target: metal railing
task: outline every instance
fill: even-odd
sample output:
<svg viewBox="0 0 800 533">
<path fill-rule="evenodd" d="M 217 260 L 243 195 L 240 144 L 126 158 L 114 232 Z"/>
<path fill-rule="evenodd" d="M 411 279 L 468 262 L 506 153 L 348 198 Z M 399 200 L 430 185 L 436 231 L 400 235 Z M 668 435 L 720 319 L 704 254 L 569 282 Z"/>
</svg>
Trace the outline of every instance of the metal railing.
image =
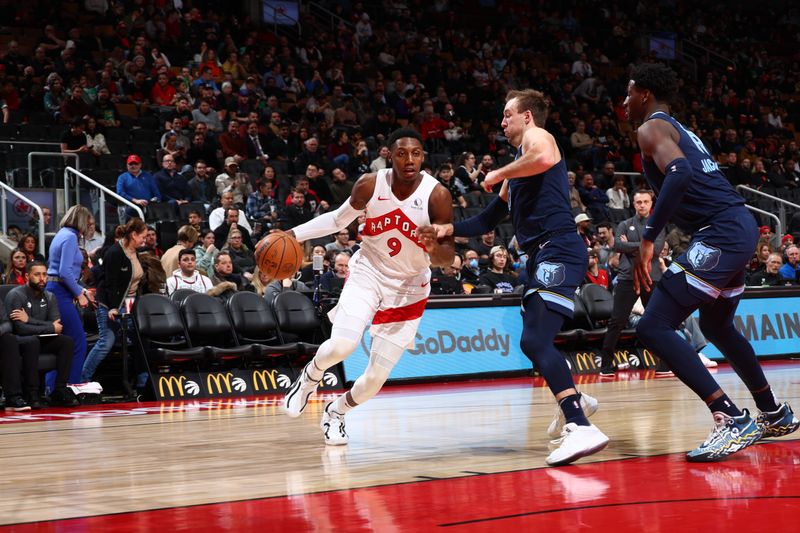
<svg viewBox="0 0 800 533">
<path fill-rule="evenodd" d="M 736 61 L 717 52 L 703 45 L 687 39 L 680 40 L 680 47 L 681 51 L 689 55 L 696 56 L 705 56 L 709 63 L 713 63 L 723 68 L 731 67 L 735 70 L 737 69 L 737 65 Z"/>
<path fill-rule="evenodd" d="M 80 170 L 80 163 L 78 154 L 74 153 L 39 152 L 28 152 L 28 187 L 33 188 L 33 164 L 32 164 L 34 156 L 39 157 L 59 157 L 63 158 L 67 157 L 71 157 L 75 159 L 75 168 Z"/>
<path fill-rule="evenodd" d="M 106 202 L 105 195 L 107 194 L 136 211 L 141 219 L 145 220 L 144 213 L 139 206 L 124 198 L 115 192 L 82 173 L 77 169 L 70 167 L 66 167 L 64 173 L 64 187 L 65 209 L 69 208 L 69 181 L 70 175 L 75 175 L 75 186 L 76 204 L 80 204 L 80 182 L 85 181 L 99 190 L 99 223 L 96 225 L 105 239 L 106 219 L 105 221 L 106 207 Z"/>
<path fill-rule="evenodd" d="M 309 14 L 316 18 L 319 22 L 327 25 L 330 31 L 335 31 L 338 25 L 342 23 L 347 27 L 351 29 L 355 27 L 351 22 L 343 18 L 316 2 L 309 2 L 306 4 Z"/>
<path fill-rule="evenodd" d="M 45 257 L 45 233 L 44 218 L 42 208 L 37 204 L 20 193 L 4 182 L 0 181 L 0 193 L 2 200 L 2 205 L 0 208 L 0 219 L 2 226 L 3 232 L 7 233 L 7 194 L 9 193 L 31 206 L 38 215 L 38 239 L 39 253 Z"/>
<path fill-rule="evenodd" d="M 800 210 L 800 205 L 794 203 L 773 195 L 771 195 L 744 185 L 737 185 L 736 188 L 738 191 L 742 191 L 769 199 L 771 201 L 778 203 L 778 213 L 779 221 L 783 227 L 787 225 L 786 218 L 786 210 L 784 206 L 790 206 L 796 209 Z"/>
<path fill-rule="evenodd" d="M 774 219 L 776 223 L 775 237 L 776 235 L 778 240 L 782 234 L 782 227 L 780 219 L 774 214 L 751 205 L 745 204 L 746 208 L 752 211 L 768 217 Z"/>
</svg>

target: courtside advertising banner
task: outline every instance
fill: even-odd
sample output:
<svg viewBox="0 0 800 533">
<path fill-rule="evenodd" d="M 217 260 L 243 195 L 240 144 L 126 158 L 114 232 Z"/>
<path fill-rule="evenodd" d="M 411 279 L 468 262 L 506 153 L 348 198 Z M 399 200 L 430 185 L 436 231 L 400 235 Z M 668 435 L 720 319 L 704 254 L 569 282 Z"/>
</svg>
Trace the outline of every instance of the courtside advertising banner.
<svg viewBox="0 0 800 533">
<path fill-rule="evenodd" d="M 531 363 L 520 350 L 519 343 L 522 322 L 519 305 L 499 307 L 427 309 L 422 318 L 413 346 L 409 347 L 391 373 L 391 379 L 417 378 L 525 370 L 531 369 Z M 344 362 L 346 380 L 353 380 L 363 373 L 367 365 L 371 338 L 367 330 L 355 353 Z"/>
<path fill-rule="evenodd" d="M 800 297 L 784 297 L 780 298 L 748 298 L 740 300 L 734 320 L 734 326 L 752 345 L 757 356 L 796 355 L 800 354 Z M 712 343 L 702 350 L 706 356 L 717 359 L 722 359 L 722 355 Z"/>
</svg>

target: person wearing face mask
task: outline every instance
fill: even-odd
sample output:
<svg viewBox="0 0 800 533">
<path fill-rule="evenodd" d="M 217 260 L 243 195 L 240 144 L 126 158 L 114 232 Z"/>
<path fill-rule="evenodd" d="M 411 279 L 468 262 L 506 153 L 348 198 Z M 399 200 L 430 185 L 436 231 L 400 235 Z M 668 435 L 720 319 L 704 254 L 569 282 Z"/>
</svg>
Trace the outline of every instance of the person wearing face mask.
<svg viewBox="0 0 800 533">
<path fill-rule="evenodd" d="M 465 283 L 469 283 L 473 285 L 477 284 L 479 278 L 481 274 L 481 272 L 478 253 L 472 249 L 467 249 L 464 253 L 464 262 L 461 271 L 461 275 L 462 279 Z"/>
</svg>

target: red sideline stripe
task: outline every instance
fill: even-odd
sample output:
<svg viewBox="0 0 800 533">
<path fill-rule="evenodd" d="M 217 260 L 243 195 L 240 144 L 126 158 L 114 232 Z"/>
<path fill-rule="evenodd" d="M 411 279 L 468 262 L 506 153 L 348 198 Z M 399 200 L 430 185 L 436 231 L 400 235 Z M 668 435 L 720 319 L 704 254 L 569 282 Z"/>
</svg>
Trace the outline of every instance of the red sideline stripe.
<svg viewBox="0 0 800 533">
<path fill-rule="evenodd" d="M 413 320 L 421 317 L 425 308 L 428 298 L 407 306 L 378 311 L 373 318 L 373 324 L 379 324 Z"/>
</svg>

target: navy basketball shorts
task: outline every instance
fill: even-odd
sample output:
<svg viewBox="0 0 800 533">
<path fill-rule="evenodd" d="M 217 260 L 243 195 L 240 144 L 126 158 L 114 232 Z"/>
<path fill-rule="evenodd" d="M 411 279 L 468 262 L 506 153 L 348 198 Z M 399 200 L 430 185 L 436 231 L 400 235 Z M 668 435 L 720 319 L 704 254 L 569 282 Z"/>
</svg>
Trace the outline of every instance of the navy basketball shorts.
<svg viewBox="0 0 800 533">
<path fill-rule="evenodd" d="M 687 306 L 698 306 L 715 300 L 720 297 L 731 298 L 738 296 L 744 291 L 746 266 L 754 253 L 758 237 L 758 229 L 753 216 L 742 207 L 729 210 L 714 219 L 713 223 L 700 229 L 693 235 L 687 251 L 676 259 L 662 277 L 660 285 L 671 296 L 681 304 Z"/>
<path fill-rule="evenodd" d="M 568 232 L 551 238 L 528 250 L 529 260 L 526 266 L 527 271 L 528 285 L 523 298 L 523 308 L 526 299 L 536 293 L 542 298 L 548 309 L 573 318 L 575 293 L 585 276 L 588 266 L 588 253 L 583 239 L 574 232 Z"/>
</svg>

